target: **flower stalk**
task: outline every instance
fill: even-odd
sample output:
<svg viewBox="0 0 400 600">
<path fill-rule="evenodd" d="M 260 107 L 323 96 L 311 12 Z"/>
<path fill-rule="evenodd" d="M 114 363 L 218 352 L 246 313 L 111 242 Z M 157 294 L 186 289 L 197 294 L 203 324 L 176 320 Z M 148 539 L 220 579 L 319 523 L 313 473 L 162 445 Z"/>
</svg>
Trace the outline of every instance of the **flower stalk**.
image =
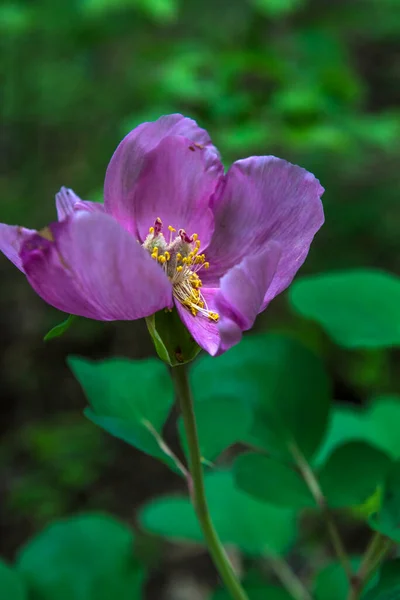
<svg viewBox="0 0 400 600">
<path fill-rule="evenodd" d="M 198 435 L 191 391 L 186 366 L 182 365 L 172 368 L 171 372 L 185 428 L 188 446 L 190 474 L 188 478 L 188 485 L 190 494 L 207 546 L 216 568 L 226 588 L 229 592 L 233 600 L 249 600 L 242 587 L 224 548 L 213 525 L 207 504 Z"/>
</svg>

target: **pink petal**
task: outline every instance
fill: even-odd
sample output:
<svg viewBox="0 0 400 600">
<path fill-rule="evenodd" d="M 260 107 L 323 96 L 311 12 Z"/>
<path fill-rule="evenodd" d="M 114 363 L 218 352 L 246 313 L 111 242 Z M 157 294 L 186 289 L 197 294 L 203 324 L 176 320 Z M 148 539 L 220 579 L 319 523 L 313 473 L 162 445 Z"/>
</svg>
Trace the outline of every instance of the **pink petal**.
<svg viewBox="0 0 400 600">
<path fill-rule="evenodd" d="M 279 244 L 272 241 L 266 247 L 263 252 L 247 257 L 239 264 L 230 269 L 221 279 L 219 291 L 215 298 L 216 306 L 220 316 L 219 328 L 221 340 L 218 354 L 222 353 L 240 341 L 242 332 L 248 330 L 253 326 L 257 316 L 264 308 L 264 299 L 274 278 L 281 256 L 281 248 Z"/>
<path fill-rule="evenodd" d="M 130 231 L 134 231 L 134 219 L 132 201 L 135 185 L 141 171 L 146 154 L 152 150 L 166 137 L 172 135 L 184 136 L 194 143 L 204 146 L 206 154 L 213 160 L 219 156 L 217 151 L 212 144 L 207 132 L 199 127 L 196 122 L 179 114 L 172 114 L 160 118 L 156 121 L 143 123 L 128 134 L 119 145 L 114 153 L 108 166 L 105 181 L 104 194 L 106 211 L 116 218 Z"/>
<path fill-rule="evenodd" d="M 202 288 L 202 293 L 210 310 L 218 312 L 220 317 L 217 324 L 200 315 L 194 316 L 177 301 L 176 305 L 181 319 L 195 340 L 205 351 L 214 356 L 221 354 L 239 342 L 242 337 L 242 332 L 250 329 L 253 325 L 257 316 L 262 309 L 265 295 L 274 277 L 281 253 L 281 247 L 275 242 L 270 242 L 263 252 L 253 256 L 246 257 L 240 264 L 235 266 L 221 279 L 220 288 Z"/>
<path fill-rule="evenodd" d="M 294 276 L 306 258 L 312 239 L 324 221 L 323 209 L 320 198 L 324 190 L 316 178 L 304 169 L 272 156 L 253 157 L 234 163 L 227 174 L 225 185 L 214 202 L 215 233 L 207 252 L 207 259 L 210 263 L 210 268 L 204 280 L 211 287 L 216 286 L 220 278 L 246 256 L 251 256 L 261 251 L 269 241 L 276 241 L 281 245 L 282 255 L 275 275 L 264 300 L 264 305 L 289 285 Z"/>
<path fill-rule="evenodd" d="M 32 236 L 36 231 L 17 226 L 12 226 L 0 223 L 0 250 L 20 271 L 24 272 L 22 262 L 19 254 L 21 247 L 25 240 Z"/>
<path fill-rule="evenodd" d="M 198 315 L 194 316 L 178 302 L 176 302 L 176 306 L 181 319 L 198 345 L 211 355 L 216 355 L 220 346 L 220 336 L 218 326 L 218 324 L 203 317 Z M 215 301 L 215 297 L 219 290 L 216 289 L 203 289 L 202 292 L 210 310 L 216 310 Z"/>
<path fill-rule="evenodd" d="M 93 212 L 104 212 L 104 205 L 97 202 L 86 201 L 82 200 L 75 194 L 73 190 L 65 187 L 62 187 L 56 195 L 56 205 L 58 218 L 59 222 L 71 215 L 77 210 L 85 210 Z"/>
<path fill-rule="evenodd" d="M 28 280 L 37 293 L 48 303 L 65 312 L 99 320 L 132 320 L 148 316 L 161 309 L 172 305 L 172 292 L 171 285 L 161 268 L 137 242 L 134 238 L 109 216 L 95 212 L 79 211 L 71 217 L 59 223 L 53 223 L 50 228 L 39 234 L 33 236 L 24 243 L 21 253 L 23 264 Z"/>
<path fill-rule="evenodd" d="M 211 238 L 214 228 L 212 211 L 209 207 L 211 197 L 224 172 L 220 161 L 208 161 L 204 149 L 199 148 L 186 138 L 181 136 L 170 136 L 165 138 L 146 157 L 143 162 L 143 168 L 136 185 L 132 201 L 139 239 L 144 241 L 156 218 L 160 217 L 165 226 L 171 225 L 178 231 L 181 227 L 190 235 L 197 233 L 202 243 L 202 248 L 206 247 Z"/>
</svg>

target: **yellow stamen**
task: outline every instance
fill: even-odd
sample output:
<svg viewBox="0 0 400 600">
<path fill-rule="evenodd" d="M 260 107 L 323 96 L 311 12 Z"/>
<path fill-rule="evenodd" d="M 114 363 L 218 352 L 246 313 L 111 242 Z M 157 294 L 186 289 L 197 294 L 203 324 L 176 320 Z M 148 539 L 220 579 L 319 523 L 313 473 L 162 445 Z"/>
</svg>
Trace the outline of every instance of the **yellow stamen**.
<svg viewBox="0 0 400 600">
<path fill-rule="evenodd" d="M 154 234 L 154 227 L 150 227 L 149 229 L 149 233 L 152 234 Z"/>
<path fill-rule="evenodd" d="M 169 231 L 172 232 L 176 232 L 176 229 L 173 227 L 169 225 L 168 228 Z"/>
<path fill-rule="evenodd" d="M 170 259 L 170 253 L 167 251 L 165 251 L 164 254 L 166 261 L 169 261 Z"/>
<path fill-rule="evenodd" d="M 198 239 L 198 234 L 196 233 L 195 232 L 192 236 L 193 241 L 195 241 L 195 243 Z"/>
<path fill-rule="evenodd" d="M 178 266 L 176 269 L 177 272 L 182 272 L 183 268 L 183 266 Z"/>
</svg>

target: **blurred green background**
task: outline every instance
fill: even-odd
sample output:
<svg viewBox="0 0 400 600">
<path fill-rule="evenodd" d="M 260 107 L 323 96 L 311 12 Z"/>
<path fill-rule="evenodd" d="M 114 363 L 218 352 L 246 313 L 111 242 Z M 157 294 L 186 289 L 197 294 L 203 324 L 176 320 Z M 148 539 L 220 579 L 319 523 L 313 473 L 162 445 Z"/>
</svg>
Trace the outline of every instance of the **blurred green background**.
<svg viewBox="0 0 400 600">
<path fill-rule="evenodd" d="M 173 111 L 189 115 L 208 129 L 227 166 L 235 159 L 255 154 L 275 154 L 313 171 L 325 187 L 326 224 L 317 237 L 302 273 L 360 266 L 378 267 L 399 272 L 399 167 L 400 111 L 398 101 L 400 3 L 396 0 L 84 0 L 23 0 L 0 4 L 0 32 L 1 124 L 0 221 L 39 229 L 55 217 L 53 197 L 62 184 L 73 188 L 82 198 L 101 200 L 105 168 L 119 140 L 139 123 Z M 144 325 L 80 322 L 62 338 L 43 344 L 43 335 L 64 317 L 39 299 L 15 268 L 1 256 L 0 337 L 1 444 L 0 449 L 0 554 L 12 559 L 18 546 L 52 518 L 86 509 L 106 509 L 133 523 L 136 507 L 155 494 L 182 487 L 182 483 L 162 465 L 102 433 L 82 417 L 83 394 L 64 363 L 67 353 L 96 357 L 116 356 L 141 357 L 154 353 Z M 313 326 L 291 317 L 283 294 L 258 321 L 258 330 L 275 328 L 290 332 L 318 351 L 328 364 L 339 400 L 360 402 L 373 393 L 400 391 L 400 381 L 394 381 L 398 354 L 379 351 L 361 353 L 339 351 Z M 162 590 L 194 557 L 176 551 L 160 562 L 157 557 L 162 550 L 143 539 L 142 555 L 159 565 L 151 588 L 158 600 Z M 195 570 L 200 582 L 209 571 L 209 563 L 195 557 Z"/>
</svg>

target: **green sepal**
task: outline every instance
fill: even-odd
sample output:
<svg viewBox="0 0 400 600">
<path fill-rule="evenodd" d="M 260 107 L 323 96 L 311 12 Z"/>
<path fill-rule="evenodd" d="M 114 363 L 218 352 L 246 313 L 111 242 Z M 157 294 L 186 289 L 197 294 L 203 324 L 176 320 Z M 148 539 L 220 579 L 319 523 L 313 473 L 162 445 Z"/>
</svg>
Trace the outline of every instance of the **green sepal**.
<svg viewBox="0 0 400 600">
<path fill-rule="evenodd" d="M 190 362 L 197 356 L 201 349 L 199 345 L 194 340 L 185 326 L 182 322 L 176 309 L 175 308 L 171 311 L 162 310 L 146 318 L 146 323 L 150 334 L 153 340 L 157 354 L 163 361 L 172 367 L 184 364 Z"/>
<path fill-rule="evenodd" d="M 67 319 L 61 323 L 52 328 L 44 337 L 44 341 L 48 341 L 54 338 L 59 337 L 65 333 L 68 330 L 78 317 L 75 315 L 69 315 Z"/>
</svg>

